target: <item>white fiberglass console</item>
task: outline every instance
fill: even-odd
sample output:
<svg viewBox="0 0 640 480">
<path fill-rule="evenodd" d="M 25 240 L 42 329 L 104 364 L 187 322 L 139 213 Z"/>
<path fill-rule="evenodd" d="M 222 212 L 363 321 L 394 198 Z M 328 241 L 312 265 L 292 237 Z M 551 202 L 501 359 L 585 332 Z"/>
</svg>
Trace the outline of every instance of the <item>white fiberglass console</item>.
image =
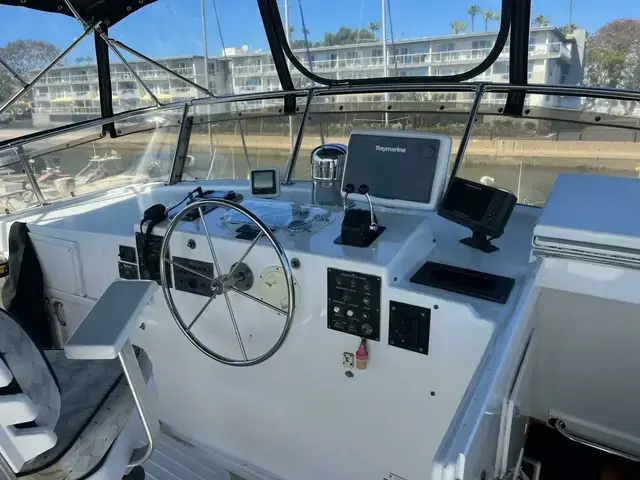
<svg viewBox="0 0 640 480">
<path fill-rule="evenodd" d="M 435 454 L 496 330 L 506 322 L 518 298 L 527 268 L 530 239 L 536 211 L 529 208 L 515 214 L 502 237 L 496 241 L 501 250 L 488 255 L 458 243 L 466 230 L 441 218 L 434 212 L 396 212 L 390 209 L 377 212 L 378 220 L 388 229 L 367 249 L 334 244 L 340 232 L 343 213 L 341 208 L 323 207 L 317 210 L 329 213 L 320 227 L 294 233 L 280 229 L 274 233 L 294 267 L 296 309 L 291 329 L 281 348 L 266 362 L 247 368 L 233 368 L 208 358 L 185 337 L 170 314 L 162 294 L 156 293 L 144 315 L 144 326 L 133 338 L 151 357 L 159 393 L 159 417 L 180 438 L 227 459 L 229 469 L 243 478 L 301 479 L 350 478 L 359 479 L 428 478 Z M 153 204 L 175 205 L 194 185 L 149 187 L 133 192 L 87 200 L 25 218 L 33 235 L 50 238 L 70 252 L 71 265 L 62 264 L 44 253 L 42 263 L 49 297 L 62 303 L 69 330 L 78 325 L 92 304 L 114 279 L 141 277 L 140 222 L 144 211 Z M 253 273 L 253 284 L 246 291 L 254 300 L 230 291 L 228 295 L 247 355 L 259 355 L 272 346 L 282 331 L 284 318 L 277 310 L 266 308 L 254 298 L 279 308 L 287 301 L 277 256 L 266 241 L 261 238 L 243 261 Z M 411 278 L 427 261 L 513 278 L 516 284 L 503 303 L 410 282 Z M 213 299 L 192 328 L 202 342 L 223 355 L 237 358 L 240 354 L 236 331 L 223 296 Z M 213 261 L 202 221 L 179 222 L 169 245 L 171 258 L 199 272 L 211 273 Z M 226 210 L 219 208 L 205 214 L 205 222 L 222 271 L 229 271 L 253 240 L 238 238 L 242 223 L 230 223 Z M 209 299 L 208 288 L 187 270 L 169 267 L 174 301 L 184 317 L 194 318 Z M 300 183 L 282 189 L 282 205 L 300 206 L 312 199 L 311 185 Z M 247 206 L 253 205 L 247 183 L 218 183 L 205 186 L 220 191 L 233 190 L 245 196 Z M 168 224 L 165 220 L 153 229 L 152 249 L 157 248 Z M 367 360 L 357 353 L 365 336 Z M 358 317 L 360 331 L 353 331 L 353 317 Z"/>
</svg>

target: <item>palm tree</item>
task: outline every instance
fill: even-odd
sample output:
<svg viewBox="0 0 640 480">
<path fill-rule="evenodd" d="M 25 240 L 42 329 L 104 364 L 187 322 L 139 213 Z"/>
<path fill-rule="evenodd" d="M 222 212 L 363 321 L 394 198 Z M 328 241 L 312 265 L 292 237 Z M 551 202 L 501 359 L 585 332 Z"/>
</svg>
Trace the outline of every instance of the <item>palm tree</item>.
<svg viewBox="0 0 640 480">
<path fill-rule="evenodd" d="M 491 20 L 499 20 L 501 16 L 497 13 L 489 9 L 489 10 L 484 11 L 480 14 L 483 16 L 485 27 L 485 32 L 488 31 L 488 22 Z"/>
<path fill-rule="evenodd" d="M 475 30 L 475 17 L 478 15 L 482 13 L 482 9 L 479 6 L 475 5 L 471 5 L 468 9 L 468 14 L 469 14 L 471 18 L 471 22 L 472 32 L 476 31 Z"/>
<path fill-rule="evenodd" d="M 535 17 L 533 21 L 533 25 L 536 27 L 545 27 L 550 25 L 550 22 L 545 15 L 539 15 Z"/>
<path fill-rule="evenodd" d="M 380 28 L 380 23 L 378 22 L 370 22 L 368 25 L 368 29 L 372 32 L 374 39 L 376 38 L 376 33 Z"/>
<path fill-rule="evenodd" d="M 460 32 L 466 30 L 467 26 L 468 25 L 464 22 L 460 21 L 451 21 L 451 26 L 453 33 L 457 35 Z"/>
</svg>

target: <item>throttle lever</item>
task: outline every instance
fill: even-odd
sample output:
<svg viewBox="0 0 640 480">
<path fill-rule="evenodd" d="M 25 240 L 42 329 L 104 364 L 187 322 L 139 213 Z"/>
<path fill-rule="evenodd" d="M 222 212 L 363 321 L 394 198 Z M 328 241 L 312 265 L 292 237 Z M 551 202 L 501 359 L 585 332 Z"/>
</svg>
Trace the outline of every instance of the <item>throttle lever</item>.
<svg viewBox="0 0 640 480">
<path fill-rule="evenodd" d="M 369 192 L 370 190 L 367 184 L 361 184 L 358 188 L 358 193 L 366 196 L 369 206 L 370 218 L 370 222 L 369 229 L 373 231 L 378 231 L 378 226 L 373 209 L 372 201 Z"/>
</svg>

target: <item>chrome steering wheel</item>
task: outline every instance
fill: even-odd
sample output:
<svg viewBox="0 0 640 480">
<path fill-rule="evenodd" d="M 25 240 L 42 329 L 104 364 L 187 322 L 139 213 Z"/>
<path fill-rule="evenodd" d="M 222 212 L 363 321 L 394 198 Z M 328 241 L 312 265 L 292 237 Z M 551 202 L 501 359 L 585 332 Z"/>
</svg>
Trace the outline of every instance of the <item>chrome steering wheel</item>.
<svg viewBox="0 0 640 480">
<path fill-rule="evenodd" d="M 282 345 L 290 331 L 295 311 L 294 279 L 289 261 L 283 247 L 268 227 L 253 213 L 241 205 L 222 199 L 203 199 L 187 206 L 178 213 L 169 224 L 161 246 L 160 257 L 160 269 L 161 285 L 168 308 L 180 329 L 196 348 L 209 357 L 223 364 L 234 366 L 250 366 L 259 364 L 270 358 Z M 260 230 L 247 249 L 237 262 L 233 263 L 228 273 L 222 272 L 205 219 L 204 209 L 208 206 L 222 207 L 237 211 L 251 220 Z M 281 334 L 273 346 L 263 354 L 252 358 L 248 358 L 232 307 L 228 292 L 233 292 L 285 316 L 286 320 Z M 246 279 L 248 267 L 242 262 L 262 237 L 267 238 L 277 255 L 286 279 L 288 302 L 286 311 L 251 295 L 243 289 L 242 284 Z M 173 232 L 184 217 L 197 209 L 211 255 L 214 268 L 212 277 L 182 264 L 169 256 L 169 247 Z M 242 355 L 242 359 L 229 358 L 214 351 L 202 342 L 191 329 L 213 300 L 222 295 L 225 300 Z M 172 290 L 169 286 L 167 264 L 180 268 L 211 282 L 211 295 L 192 321 L 186 323 L 180 314 L 173 299 Z"/>
</svg>

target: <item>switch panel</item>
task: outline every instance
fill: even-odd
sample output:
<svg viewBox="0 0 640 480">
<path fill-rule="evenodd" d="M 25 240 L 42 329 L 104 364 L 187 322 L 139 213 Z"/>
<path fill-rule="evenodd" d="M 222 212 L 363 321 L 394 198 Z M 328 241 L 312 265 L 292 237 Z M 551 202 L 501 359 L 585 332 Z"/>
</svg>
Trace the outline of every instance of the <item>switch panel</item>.
<svg viewBox="0 0 640 480">
<path fill-rule="evenodd" d="M 119 253 L 118 255 L 121 261 L 131 263 L 137 264 L 137 259 L 136 248 L 122 245 L 119 245 Z"/>
<path fill-rule="evenodd" d="M 424 355 L 428 355 L 429 345 L 431 309 L 398 302 L 391 301 L 389 315 L 389 345 L 408 350 Z"/>
<path fill-rule="evenodd" d="M 119 261 L 118 263 L 119 277 L 123 279 L 137 280 L 139 277 L 137 264 L 132 264 L 124 262 Z"/>
<path fill-rule="evenodd" d="M 145 241 L 145 235 L 138 232 L 135 234 L 138 256 L 138 265 L 141 279 L 148 279 L 157 281 L 160 285 L 160 253 L 163 237 L 156 235 L 149 235 L 148 241 Z M 172 287 L 171 280 L 171 276 L 167 274 L 167 283 L 168 287 Z M 169 268 L 165 270 L 168 272 Z"/>
<path fill-rule="evenodd" d="M 327 316 L 328 328 L 372 340 L 378 341 L 380 336 L 380 304 L 381 278 L 376 276 L 330 268 L 327 272 L 328 311 Z"/>
<path fill-rule="evenodd" d="M 212 294 L 212 282 L 203 277 L 176 265 L 173 265 L 174 278 L 175 282 L 175 289 L 199 295 L 210 297 Z M 185 258 L 177 257 L 173 257 L 173 261 L 194 271 L 200 272 L 208 277 L 213 278 L 213 264 Z"/>
</svg>

